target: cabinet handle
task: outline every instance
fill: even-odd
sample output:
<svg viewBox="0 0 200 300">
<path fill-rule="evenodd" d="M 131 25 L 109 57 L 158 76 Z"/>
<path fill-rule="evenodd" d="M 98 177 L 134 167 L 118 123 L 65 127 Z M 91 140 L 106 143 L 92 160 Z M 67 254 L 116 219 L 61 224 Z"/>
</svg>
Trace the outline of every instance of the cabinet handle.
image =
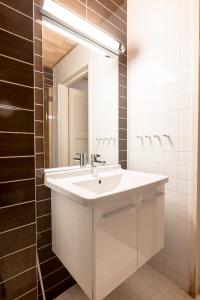
<svg viewBox="0 0 200 300">
<path fill-rule="evenodd" d="M 160 192 L 158 193 L 153 195 L 149 197 L 144 198 L 142 201 L 145 203 L 149 202 L 150 201 L 158 198 L 166 194 L 162 192 Z"/>
<path fill-rule="evenodd" d="M 104 218 L 109 218 L 113 216 L 124 212 L 131 209 L 132 208 L 136 207 L 136 205 L 134 204 L 129 204 L 129 205 L 119 208 L 110 212 L 106 213 L 101 216 Z"/>
</svg>

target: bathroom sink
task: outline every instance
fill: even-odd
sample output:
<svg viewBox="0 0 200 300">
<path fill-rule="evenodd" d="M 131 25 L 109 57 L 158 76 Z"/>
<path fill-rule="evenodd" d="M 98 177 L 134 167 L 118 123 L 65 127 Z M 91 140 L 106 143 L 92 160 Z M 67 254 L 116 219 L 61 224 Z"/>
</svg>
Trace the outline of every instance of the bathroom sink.
<svg viewBox="0 0 200 300">
<path fill-rule="evenodd" d="M 122 175 L 120 174 L 116 175 L 110 176 L 102 176 L 98 178 L 89 179 L 81 181 L 75 182 L 73 184 L 78 187 L 97 194 L 102 194 L 110 192 L 114 190 L 120 184 L 121 178 Z"/>
<path fill-rule="evenodd" d="M 90 205 L 94 206 L 98 201 L 102 201 L 111 197 L 123 197 L 122 193 L 133 191 L 137 192 L 142 189 L 150 185 L 162 183 L 166 183 L 169 179 L 165 176 L 145 173 L 126 170 L 121 169 L 119 165 L 109 166 L 99 167 L 98 177 L 92 177 L 90 168 L 75 170 L 52 172 L 45 174 L 45 184 L 50 188 L 55 191 L 65 195 L 75 201 L 85 205 Z"/>
</svg>

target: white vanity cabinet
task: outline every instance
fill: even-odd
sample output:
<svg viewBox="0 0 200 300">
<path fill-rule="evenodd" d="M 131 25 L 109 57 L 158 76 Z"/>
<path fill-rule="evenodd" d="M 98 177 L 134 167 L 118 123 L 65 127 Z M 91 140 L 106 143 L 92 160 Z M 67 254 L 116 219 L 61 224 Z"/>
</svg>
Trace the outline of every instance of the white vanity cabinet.
<svg viewBox="0 0 200 300">
<path fill-rule="evenodd" d="M 152 188 L 148 188 L 139 194 L 138 205 L 138 269 L 143 265 L 159 251 L 164 247 L 164 211 L 165 213 L 164 206 L 165 206 L 164 201 L 164 185 L 160 185 Z"/>
<path fill-rule="evenodd" d="M 75 171 L 52 173 L 45 176 L 45 184 L 52 189 L 52 247 L 54 252 L 77 282 L 90 300 L 102 300 L 159 251 L 164 247 L 164 187 L 169 178 L 163 176 L 123 170 L 118 166 L 102 168 L 98 177 L 92 177 L 87 169 Z"/>
</svg>

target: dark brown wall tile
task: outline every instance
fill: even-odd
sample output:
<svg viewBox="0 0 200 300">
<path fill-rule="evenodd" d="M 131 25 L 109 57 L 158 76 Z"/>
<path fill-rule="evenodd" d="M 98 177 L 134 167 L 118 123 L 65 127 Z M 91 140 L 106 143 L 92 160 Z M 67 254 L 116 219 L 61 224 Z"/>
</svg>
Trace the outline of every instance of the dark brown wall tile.
<svg viewBox="0 0 200 300">
<path fill-rule="evenodd" d="M 27 203 L 9 207 L 7 208 L 2 208 L 0 211 L 0 220 L 1 218 L 0 227 L 0 232 L 1 232 L 25 225 L 31 223 L 35 222 L 35 203 L 33 202 L 29 202 L 31 203 Z"/>
<path fill-rule="evenodd" d="M 44 0 L 34 0 L 34 4 L 41 6 Z"/>
<path fill-rule="evenodd" d="M 48 215 L 44 216 L 37 218 L 37 231 L 38 233 L 49 229 L 51 228 L 51 215 Z"/>
<path fill-rule="evenodd" d="M 4 233 L 0 235 L 0 257 L 2 257 L 11 253 L 19 250 L 32 245 L 36 243 L 36 233 L 35 235 L 36 229 L 36 224 L 32 224 L 27 226 L 9 231 Z"/>
<path fill-rule="evenodd" d="M 18 298 L 18 300 L 36 300 L 37 298 L 37 288 L 35 288 L 35 289 Z"/>
<path fill-rule="evenodd" d="M 126 161 L 127 159 L 127 151 L 119 151 L 119 161 Z"/>
<path fill-rule="evenodd" d="M 35 199 L 35 180 L 26 180 L 22 181 L 6 183 L 1 183 L 0 186 L 0 207 L 2 207 L 20 203 L 25 202 L 31 201 Z"/>
<path fill-rule="evenodd" d="M 48 79 L 52 81 L 53 81 L 53 74 L 47 73 L 44 72 L 44 79 Z"/>
<path fill-rule="evenodd" d="M 35 20 L 34 24 L 35 32 L 35 37 L 41 40 L 42 38 L 42 30 L 41 27 L 42 29 L 41 24 L 40 22 L 36 22 Z"/>
<path fill-rule="evenodd" d="M 104 0 L 106 1 L 100 1 L 88 0 L 87 2 L 88 8 L 92 9 L 93 11 L 101 16 L 110 22 L 121 30 L 125 32 L 126 32 L 126 23 L 122 20 L 127 18 L 125 12 L 121 18 L 118 17 L 118 8 L 115 4 L 110 1 Z M 104 2 L 106 2 L 106 4 L 105 6 L 101 4 L 105 4 Z M 119 11 L 120 13 L 122 12 L 120 11 Z M 111 8 L 111 12 L 110 10 Z M 113 14 L 114 13 L 116 14 Z"/>
<path fill-rule="evenodd" d="M 34 131 L 34 122 L 33 124 L 34 117 L 34 113 L 31 111 L 20 110 L 8 109 L 1 109 L 0 107 L 0 131 L 20 132 L 28 132 L 33 133 Z"/>
<path fill-rule="evenodd" d="M 35 66 L 35 70 L 41 72 L 43 71 L 42 64 L 42 57 L 38 55 L 35 55 L 35 63 L 34 61 Z"/>
<path fill-rule="evenodd" d="M 36 105 L 35 110 L 35 120 L 38 120 L 43 121 L 43 106 L 39 105 Z"/>
<path fill-rule="evenodd" d="M 43 90 L 41 89 L 35 88 L 35 103 L 38 104 L 43 104 Z"/>
<path fill-rule="evenodd" d="M 42 19 L 42 15 L 40 11 L 40 7 L 38 5 L 34 5 L 34 20 L 36 21 L 40 21 L 41 23 Z"/>
<path fill-rule="evenodd" d="M 119 139 L 127 139 L 127 131 L 125 130 L 119 129 Z"/>
<path fill-rule="evenodd" d="M 0 82 L 0 104 L 3 105 L 8 105 L 14 107 L 26 109 L 34 109 L 34 92 L 33 88 L 24 87 L 11 84 L 3 82 Z M 2 117 L 1 113 L 0 117 Z"/>
<path fill-rule="evenodd" d="M 60 282 L 70 277 L 71 277 L 68 271 L 64 268 L 58 270 L 54 273 L 53 273 L 48 276 L 47 276 L 43 279 L 44 289 L 47 290 L 52 287 L 56 285 Z"/>
<path fill-rule="evenodd" d="M 33 23 L 31 19 L 17 12 L 2 4 L 0 4 L 0 28 L 4 29 L 31 40 L 33 39 L 33 27 L 32 25 Z M 12 1 L 10 2 L 14 3 L 18 2 Z"/>
<path fill-rule="evenodd" d="M 76 283 L 74 279 L 71 277 L 68 278 L 62 282 L 46 292 L 45 295 L 46 293 L 46 300 L 51 300 L 55 298 L 62 293 L 71 287 Z"/>
<path fill-rule="evenodd" d="M 127 108 L 127 99 L 125 98 L 119 97 L 119 106 L 122 107 Z"/>
<path fill-rule="evenodd" d="M 39 200 L 47 199 L 51 198 L 51 190 L 47 187 L 44 185 L 40 185 L 42 186 L 37 186 L 36 189 L 36 198 L 37 202 Z"/>
<path fill-rule="evenodd" d="M 119 56 L 119 63 L 126 65 L 127 65 L 127 55 L 125 54 L 123 54 Z M 126 52 L 125 51 L 125 53 L 126 53 Z"/>
<path fill-rule="evenodd" d="M 121 64 L 119 64 L 119 74 L 124 75 L 122 76 L 127 76 L 127 67 L 125 65 Z"/>
<path fill-rule="evenodd" d="M 0 167 L 1 165 L 0 172 L 0 182 L 11 181 L 23 179 L 34 178 L 34 158 L 32 157 L 21 157 L 19 158 L 0 158 Z"/>
<path fill-rule="evenodd" d="M 50 214 L 51 212 L 51 199 L 49 199 L 47 200 L 38 201 L 37 204 L 37 215 L 38 217 L 43 215 Z"/>
<path fill-rule="evenodd" d="M 43 88 L 43 77 L 42 73 L 35 71 L 34 75 L 35 73 L 35 87 L 42 88 Z"/>
<path fill-rule="evenodd" d="M 43 136 L 43 122 L 36 121 L 35 123 L 36 129 L 36 136 Z"/>
<path fill-rule="evenodd" d="M 86 7 L 79 2 L 81 1 L 75 0 L 59 0 L 60 3 L 65 6 L 69 8 L 75 13 L 85 18 L 86 16 Z"/>
<path fill-rule="evenodd" d="M 36 157 L 36 169 L 39 169 L 44 168 L 44 154 L 37 154 Z"/>
<path fill-rule="evenodd" d="M 33 3 L 32 1 L 22 0 L 12 1 L 14 0 L 1 0 L 2 3 L 4 3 L 9 6 L 27 15 L 31 17 L 33 16 Z"/>
<path fill-rule="evenodd" d="M 60 269 L 58 268 L 62 268 L 63 266 L 60 260 L 56 257 L 53 258 L 49 261 L 47 261 L 41 264 L 41 270 L 42 276 L 45 276 L 54 271 Z"/>
<path fill-rule="evenodd" d="M 1 39 L 0 48 L 0 53 L 7 56 L 11 56 L 12 57 L 26 62 L 33 63 L 33 43 L 30 41 L 21 38 L 13 34 L 11 34 L 7 32 L 0 29 L 0 41 Z"/>
<path fill-rule="evenodd" d="M 126 150 L 127 148 L 127 140 L 119 140 L 119 150 Z"/>
<path fill-rule="evenodd" d="M 122 97 L 126 98 L 127 96 L 127 88 L 122 86 L 119 86 L 119 96 Z"/>
<path fill-rule="evenodd" d="M 116 5 L 116 3 L 112 1 L 104 0 L 96 0 L 99 2 L 110 10 L 111 14 L 115 14 L 119 18 L 124 21 L 125 24 L 127 21 L 127 16 L 126 12 L 120 9 L 119 10 L 119 5 Z M 126 32 L 126 27 L 125 30 Z"/>
<path fill-rule="evenodd" d="M 127 12 L 127 1 L 125 0 L 112 0 L 113 2 L 117 4 L 120 8 L 126 12 Z"/>
<path fill-rule="evenodd" d="M 36 287 L 37 283 L 36 274 L 36 268 L 34 268 L 26 272 L 11 279 L 0 285 L 0 289 L 2 297 L 2 300 L 9 300 L 14 299 L 19 296 L 22 295 Z"/>
<path fill-rule="evenodd" d="M 119 75 L 119 83 L 121 86 L 125 86 L 126 88 L 127 84 L 127 77 L 125 76 Z"/>
<path fill-rule="evenodd" d="M 53 81 L 48 79 L 44 78 L 44 84 L 45 86 L 49 86 L 49 87 L 53 86 Z"/>
<path fill-rule="evenodd" d="M 40 263 L 41 263 L 50 259 L 51 258 L 55 257 L 55 255 L 52 250 L 52 246 L 51 244 L 47 246 L 42 248 L 39 250 L 38 251 L 38 255 Z"/>
<path fill-rule="evenodd" d="M 47 73 L 52 74 L 53 77 L 53 69 L 49 67 L 45 66 L 44 67 L 44 73 Z"/>
<path fill-rule="evenodd" d="M 44 170 L 36 170 L 36 185 L 39 185 L 44 184 Z"/>
<path fill-rule="evenodd" d="M 39 250 L 39 248 L 51 243 L 52 241 L 52 235 L 51 230 L 47 231 L 46 231 L 38 234 L 37 237 L 37 242 L 38 244 L 37 243 L 38 248 Z"/>
<path fill-rule="evenodd" d="M 120 117 L 119 122 L 119 128 L 126 129 L 127 129 L 127 119 L 121 119 Z"/>
<path fill-rule="evenodd" d="M 34 178 L 34 158 L 32 157 L 22 157 L 18 158 L 0 158 L 0 167 L 1 165 L 0 172 L 0 182 L 9 181 L 11 181 L 23 179 Z"/>
<path fill-rule="evenodd" d="M 36 246 L 32 246 L 32 247 L 25 249 L 5 257 L 0 259 L 1 278 L 2 282 L 12 277 L 17 275 L 17 274 L 22 272 L 35 266 L 36 264 Z"/>
<path fill-rule="evenodd" d="M 10 59 L 6 57 L 0 56 L 0 79 L 3 80 L 20 84 L 29 86 L 33 86 L 33 66 L 13 59 Z"/>
<path fill-rule="evenodd" d="M 0 133 L 0 157 L 13 156 L 22 156 L 33 155 L 34 153 L 34 135 L 32 134 L 25 134 L 5 133 Z"/>
<path fill-rule="evenodd" d="M 42 53 L 42 40 L 40 40 L 36 38 L 34 40 L 34 53 L 40 55 L 41 57 Z"/>
<path fill-rule="evenodd" d="M 105 31 L 113 36 L 117 39 L 124 43 L 126 43 L 126 37 L 124 33 L 107 21 L 100 16 L 95 13 L 94 12 L 94 11 L 88 9 L 88 15 L 87 13 L 88 20 L 94 24 L 95 24 Z"/>
<path fill-rule="evenodd" d="M 44 151 L 44 139 L 42 138 L 36 138 L 36 153 L 43 153 Z"/>
<path fill-rule="evenodd" d="M 119 117 L 122 118 L 126 118 L 127 116 L 127 109 L 119 107 Z"/>
</svg>

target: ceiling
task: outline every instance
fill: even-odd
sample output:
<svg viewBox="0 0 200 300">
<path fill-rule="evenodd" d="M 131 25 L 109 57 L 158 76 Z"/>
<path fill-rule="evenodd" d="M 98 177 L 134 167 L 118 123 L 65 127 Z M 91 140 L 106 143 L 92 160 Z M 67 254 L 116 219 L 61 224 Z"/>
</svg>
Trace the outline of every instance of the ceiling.
<svg viewBox="0 0 200 300">
<path fill-rule="evenodd" d="M 75 42 L 67 38 L 44 26 L 43 27 L 43 49 L 44 61 L 44 65 L 49 67 L 53 67 L 67 54 L 76 46 Z"/>
</svg>

